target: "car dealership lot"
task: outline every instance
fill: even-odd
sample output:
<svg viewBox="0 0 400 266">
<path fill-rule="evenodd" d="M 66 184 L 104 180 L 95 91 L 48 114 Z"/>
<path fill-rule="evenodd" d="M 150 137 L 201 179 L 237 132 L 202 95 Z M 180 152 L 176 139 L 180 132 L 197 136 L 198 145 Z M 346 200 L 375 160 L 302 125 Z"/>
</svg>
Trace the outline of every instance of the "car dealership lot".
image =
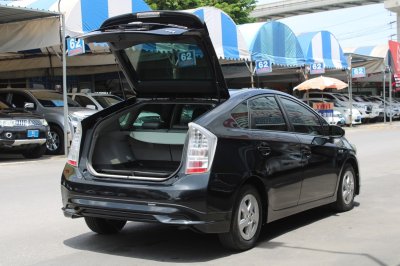
<svg viewBox="0 0 400 266">
<path fill-rule="evenodd" d="M 256 265 L 268 263 L 274 265 L 400 265 L 400 233 L 400 208 L 399 204 L 400 170 L 399 158 L 400 146 L 400 122 L 395 122 L 391 125 L 382 123 L 346 128 L 346 135 L 349 140 L 357 145 L 362 178 L 361 196 L 356 197 L 357 207 L 349 212 L 337 214 L 332 212 L 326 207 L 317 209 L 272 223 L 264 230 L 257 245 L 254 249 L 241 253 L 231 253 L 221 247 L 216 236 L 197 234 L 190 231 L 153 224 L 129 223 L 119 235 L 111 236 L 98 236 L 88 230 L 82 219 L 73 220 L 64 218 L 61 211 L 61 200 L 59 182 L 65 158 L 60 156 L 45 156 L 38 160 L 27 160 L 17 156 L 0 156 L 0 199 L 2 203 L 0 209 L 2 215 L 0 231 L 0 265 L 139 265 L 147 265 L 181 263 L 189 263 L 215 265 L 237 264 Z"/>
</svg>

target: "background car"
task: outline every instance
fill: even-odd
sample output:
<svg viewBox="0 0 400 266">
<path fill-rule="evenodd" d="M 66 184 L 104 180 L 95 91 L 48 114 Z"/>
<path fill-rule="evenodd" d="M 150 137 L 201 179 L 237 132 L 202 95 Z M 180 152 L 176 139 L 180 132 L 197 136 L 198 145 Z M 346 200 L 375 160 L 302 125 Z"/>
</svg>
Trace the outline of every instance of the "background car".
<svg viewBox="0 0 400 266">
<path fill-rule="evenodd" d="M 346 139 L 342 128 L 330 125 L 310 107 L 290 95 L 276 91 L 260 89 L 246 89 L 230 94 L 227 87 L 205 24 L 195 15 L 182 12 L 159 11 L 118 16 L 103 23 L 101 30 L 89 33 L 84 42 L 108 42 L 137 96 L 98 112 L 79 123 L 61 179 L 61 191 L 64 215 L 74 218 L 83 217 L 88 227 L 98 234 L 118 233 L 128 221 L 155 222 L 170 225 L 189 227 L 200 232 L 218 234 L 221 243 L 228 248 L 236 250 L 247 250 L 255 245 L 263 225 L 290 215 L 325 204 L 332 204 L 338 212 L 353 209 L 355 195 L 359 194 L 360 177 L 355 149 Z"/>
<path fill-rule="evenodd" d="M 49 127 L 46 120 L 42 116 L 31 113 L 22 109 L 11 108 L 11 106 L 0 100 L 0 152 L 13 153 L 19 153 L 28 158 L 39 158 L 46 152 L 46 142 L 49 137 Z"/>
<path fill-rule="evenodd" d="M 50 127 L 50 139 L 47 143 L 47 152 L 50 154 L 64 154 L 64 114 L 63 109 L 64 103 L 62 94 L 51 90 L 39 90 L 17 89 L 0 89 L 0 99 L 6 102 L 10 105 L 16 108 L 24 108 L 32 112 L 43 116 L 47 121 Z M 70 134 L 67 139 L 72 139 L 72 135 L 74 131 L 74 125 L 80 120 L 96 112 L 96 111 L 81 107 L 78 103 L 69 98 L 68 97 L 69 117 L 70 126 L 69 124 L 67 130 Z"/>
<path fill-rule="evenodd" d="M 122 101 L 123 100 L 119 97 L 111 94 L 95 93 L 68 93 L 68 97 L 69 96 L 83 107 L 90 108 L 97 110 L 102 110 L 115 104 Z"/>
</svg>

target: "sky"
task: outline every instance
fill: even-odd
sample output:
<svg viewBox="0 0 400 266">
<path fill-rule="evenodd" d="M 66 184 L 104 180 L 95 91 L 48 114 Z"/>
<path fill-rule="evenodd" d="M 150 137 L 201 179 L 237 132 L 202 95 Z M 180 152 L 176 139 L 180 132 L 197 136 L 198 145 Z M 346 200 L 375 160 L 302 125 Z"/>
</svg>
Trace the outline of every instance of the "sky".
<svg viewBox="0 0 400 266">
<path fill-rule="evenodd" d="M 397 20 L 396 14 L 385 9 L 383 3 L 370 5 L 323 12 L 291 17 L 279 20 L 281 22 L 289 26 L 296 35 L 301 33 L 325 30 L 330 32 L 335 36 L 342 48 L 377 45 L 386 43 L 390 40 L 397 40 L 396 30 Z M 277 0 L 259 0 L 259 4 L 275 2 Z"/>
</svg>

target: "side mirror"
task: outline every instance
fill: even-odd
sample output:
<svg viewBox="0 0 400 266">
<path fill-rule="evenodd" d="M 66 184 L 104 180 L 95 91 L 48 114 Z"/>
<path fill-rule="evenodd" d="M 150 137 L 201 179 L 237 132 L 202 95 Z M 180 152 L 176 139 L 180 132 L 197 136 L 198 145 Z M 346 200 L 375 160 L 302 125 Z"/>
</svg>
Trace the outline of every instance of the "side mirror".
<svg viewBox="0 0 400 266">
<path fill-rule="evenodd" d="M 95 105 L 86 105 L 86 108 L 94 110 L 98 110 L 97 109 Z"/>
<path fill-rule="evenodd" d="M 34 103 L 27 102 L 25 103 L 24 104 L 24 109 L 28 109 L 33 110 L 35 107 Z"/>
<path fill-rule="evenodd" d="M 332 137 L 343 137 L 345 134 L 345 130 L 338 126 L 334 125 L 330 125 L 329 128 L 329 136 Z"/>
</svg>

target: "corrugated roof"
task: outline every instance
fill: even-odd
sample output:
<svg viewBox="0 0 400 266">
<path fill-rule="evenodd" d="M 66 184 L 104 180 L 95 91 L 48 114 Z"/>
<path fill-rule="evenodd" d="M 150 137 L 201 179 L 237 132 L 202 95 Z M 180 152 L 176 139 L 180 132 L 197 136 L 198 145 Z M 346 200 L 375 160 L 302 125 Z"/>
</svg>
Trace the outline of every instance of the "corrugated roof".
<svg viewBox="0 0 400 266">
<path fill-rule="evenodd" d="M 55 16 L 59 16 L 59 13 L 45 10 L 40 10 L 21 7 L 9 6 L 2 3 L 0 3 L 0 24 L 29 20 Z"/>
</svg>

